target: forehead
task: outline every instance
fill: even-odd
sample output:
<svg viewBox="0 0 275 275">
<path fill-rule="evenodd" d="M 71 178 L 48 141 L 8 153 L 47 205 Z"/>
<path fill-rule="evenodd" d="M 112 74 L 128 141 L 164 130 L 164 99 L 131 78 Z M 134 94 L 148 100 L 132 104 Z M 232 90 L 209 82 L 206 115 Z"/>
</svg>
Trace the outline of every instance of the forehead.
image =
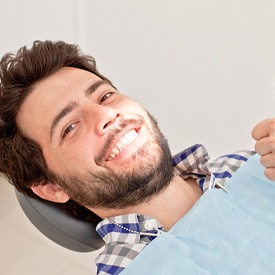
<svg viewBox="0 0 275 275">
<path fill-rule="evenodd" d="M 64 67 L 52 75 L 38 82 L 34 87 L 31 93 L 25 99 L 20 108 L 16 119 L 20 129 L 24 134 L 40 143 L 41 139 L 45 138 L 45 131 L 48 131 L 49 125 L 52 120 L 58 111 L 62 109 L 68 102 L 74 100 L 76 101 L 85 96 L 85 90 L 92 84 L 100 79 L 99 77 L 90 72 L 81 69 Z"/>
</svg>

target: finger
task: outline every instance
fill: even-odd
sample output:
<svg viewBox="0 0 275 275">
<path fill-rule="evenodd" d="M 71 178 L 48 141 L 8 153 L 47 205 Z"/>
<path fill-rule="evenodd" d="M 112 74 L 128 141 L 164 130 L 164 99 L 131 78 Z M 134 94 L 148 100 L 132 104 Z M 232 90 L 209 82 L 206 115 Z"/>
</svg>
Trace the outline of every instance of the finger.
<svg viewBox="0 0 275 275">
<path fill-rule="evenodd" d="M 251 134 L 253 138 L 253 139 L 258 140 L 264 137 L 267 137 L 271 133 L 275 133 L 275 119 L 265 119 L 257 124 L 253 129 Z"/>
<path fill-rule="evenodd" d="M 275 136 L 268 136 L 270 137 L 266 137 L 262 138 L 256 142 L 254 147 L 256 152 L 260 155 L 265 155 L 270 153 L 275 152 Z"/>
<path fill-rule="evenodd" d="M 260 158 L 260 163 L 266 168 L 274 168 L 275 166 L 275 153 L 272 153 L 265 155 Z"/>
<path fill-rule="evenodd" d="M 264 171 L 265 176 L 272 181 L 275 181 L 275 169 L 274 167 L 272 168 L 266 168 Z"/>
</svg>

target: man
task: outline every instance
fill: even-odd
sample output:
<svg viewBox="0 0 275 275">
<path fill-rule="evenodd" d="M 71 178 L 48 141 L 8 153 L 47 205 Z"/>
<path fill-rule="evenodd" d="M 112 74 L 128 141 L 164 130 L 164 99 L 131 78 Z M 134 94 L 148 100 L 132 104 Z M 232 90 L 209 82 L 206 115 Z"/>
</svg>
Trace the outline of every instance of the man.
<svg viewBox="0 0 275 275">
<path fill-rule="evenodd" d="M 77 218 L 89 220 L 99 219 L 98 232 L 106 242 L 106 248 L 97 259 L 98 273 L 118 274 L 162 231 L 167 231 L 190 210 L 208 188 L 223 187 L 226 182 L 234 173 L 254 152 L 246 151 L 224 156 L 211 163 L 204 147 L 196 144 L 172 158 L 167 142 L 160 131 L 154 118 L 135 101 L 121 94 L 108 79 L 99 73 L 94 59 L 81 53 L 77 47 L 63 42 L 36 41 L 31 49 L 21 48 L 16 55 L 8 54 L 1 59 L 1 82 L 0 117 L 1 121 L 0 170 L 18 190 L 29 195 L 58 205 Z M 257 140 L 256 150 L 263 155 L 262 162 L 267 168 L 267 176 L 273 178 L 274 165 L 273 151 L 274 121 L 270 122 L 265 121 L 254 128 L 253 135 Z"/>
</svg>

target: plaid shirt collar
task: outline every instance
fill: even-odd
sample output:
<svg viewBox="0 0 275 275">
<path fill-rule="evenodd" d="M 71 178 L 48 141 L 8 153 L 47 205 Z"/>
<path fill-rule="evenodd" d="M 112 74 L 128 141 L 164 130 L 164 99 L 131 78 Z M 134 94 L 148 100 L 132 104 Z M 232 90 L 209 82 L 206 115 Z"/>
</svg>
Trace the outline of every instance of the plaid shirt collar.
<svg viewBox="0 0 275 275">
<path fill-rule="evenodd" d="M 106 243 L 116 242 L 117 243 L 144 243 L 146 244 L 153 240 L 158 232 L 158 230 L 163 230 L 162 225 L 155 219 L 151 217 L 143 215 L 133 213 L 133 214 L 124 215 L 113 217 L 108 219 L 104 219 L 97 227 L 97 231 Z M 146 234 L 152 234 L 152 236 L 148 235 Z"/>
</svg>

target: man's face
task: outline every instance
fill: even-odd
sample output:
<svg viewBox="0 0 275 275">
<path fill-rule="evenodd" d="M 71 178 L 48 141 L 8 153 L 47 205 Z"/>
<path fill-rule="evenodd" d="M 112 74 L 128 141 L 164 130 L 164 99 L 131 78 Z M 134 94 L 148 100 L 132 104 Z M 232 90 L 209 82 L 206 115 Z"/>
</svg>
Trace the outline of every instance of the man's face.
<svg viewBox="0 0 275 275">
<path fill-rule="evenodd" d="M 62 186 L 69 196 L 84 205 L 94 207 L 119 207 L 130 203 L 135 204 L 134 197 L 138 201 L 136 192 L 139 188 L 140 197 L 143 188 L 148 182 L 152 182 L 151 192 L 163 188 L 152 186 L 159 183 L 161 176 L 166 182 L 170 181 L 172 172 L 164 171 L 169 177 L 164 175 L 158 176 L 165 169 L 171 170 L 170 166 L 170 152 L 167 145 L 154 120 L 138 103 L 120 93 L 108 83 L 97 76 L 85 70 L 65 67 L 44 80 L 38 82 L 22 104 L 17 117 L 17 122 L 23 134 L 40 144 L 48 168 L 56 177 L 56 183 Z M 162 156 L 164 150 L 166 157 Z"/>
</svg>

